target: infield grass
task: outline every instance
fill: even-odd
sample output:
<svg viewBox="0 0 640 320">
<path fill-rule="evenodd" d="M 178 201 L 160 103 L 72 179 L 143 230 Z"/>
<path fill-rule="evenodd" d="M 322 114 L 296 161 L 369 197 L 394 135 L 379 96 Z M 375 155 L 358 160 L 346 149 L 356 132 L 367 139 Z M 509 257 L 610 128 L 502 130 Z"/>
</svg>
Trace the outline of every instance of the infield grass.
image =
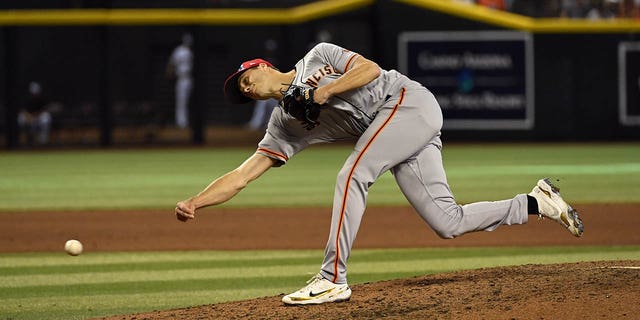
<svg viewBox="0 0 640 320">
<path fill-rule="evenodd" d="M 168 149 L 164 150 L 111 150 L 27 152 L 0 153 L 0 211 L 139 209 L 173 208 L 176 202 L 199 192 L 215 178 L 235 168 L 253 153 L 254 149 Z M 640 144 L 578 144 L 446 145 L 443 151 L 444 163 L 452 190 L 459 203 L 510 198 L 516 194 L 528 192 L 539 178 L 550 176 L 557 179 L 565 197 L 572 203 L 607 203 L 640 202 Z M 331 206 L 336 175 L 351 150 L 349 146 L 333 145 L 313 147 L 292 158 L 286 166 L 272 169 L 223 206 L 235 207 L 296 206 Z M 391 205 L 408 205 L 390 173 L 385 173 L 371 189 L 368 201 L 370 206 Z"/>
<path fill-rule="evenodd" d="M 288 293 L 298 288 L 317 271 L 323 254 L 321 250 L 287 251 L 236 251 L 140 252 L 88 253 L 75 258 L 59 253 L 0 254 L 0 319 L 78 319 L 185 307 Z M 619 247 L 471 248 L 434 248 L 379 250 L 365 249 L 354 251 L 350 261 L 350 284 L 409 277 L 460 270 L 509 265 L 558 263 L 606 260 L 640 260 L 640 246 Z"/>
</svg>

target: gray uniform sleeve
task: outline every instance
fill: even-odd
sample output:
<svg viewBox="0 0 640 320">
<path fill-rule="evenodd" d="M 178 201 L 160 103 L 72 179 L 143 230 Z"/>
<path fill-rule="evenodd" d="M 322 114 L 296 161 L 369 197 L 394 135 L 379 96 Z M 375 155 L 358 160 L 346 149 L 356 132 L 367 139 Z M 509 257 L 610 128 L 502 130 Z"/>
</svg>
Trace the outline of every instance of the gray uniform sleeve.
<svg viewBox="0 0 640 320">
<path fill-rule="evenodd" d="M 360 55 L 354 52 L 348 50 L 336 45 L 328 43 L 318 43 L 312 50 L 316 51 L 316 54 L 324 60 L 324 62 L 332 66 L 333 66 L 334 70 L 342 74 L 349 70 Z"/>
<path fill-rule="evenodd" d="M 290 130 L 297 127 L 287 123 L 294 119 L 285 115 L 281 108 L 275 108 L 271 116 L 265 135 L 258 145 L 257 153 L 269 157 L 278 161 L 278 166 L 284 165 L 289 159 L 302 150 L 309 145 L 302 130 Z"/>
</svg>

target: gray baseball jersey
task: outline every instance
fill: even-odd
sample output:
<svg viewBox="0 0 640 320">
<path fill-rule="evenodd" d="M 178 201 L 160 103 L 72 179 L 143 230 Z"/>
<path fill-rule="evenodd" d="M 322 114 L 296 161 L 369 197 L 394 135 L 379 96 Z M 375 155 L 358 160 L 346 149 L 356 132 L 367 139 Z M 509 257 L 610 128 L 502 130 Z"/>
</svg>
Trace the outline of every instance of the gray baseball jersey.
<svg viewBox="0 0 640 320">
<path fill-rule="evenodd" d="M 381 70 L 379 77 L 363 87 L 332 97 L 319 115 L 319 125 L 310 130 L 280 108 L 276 108 L 272 114 L 265 136 L 259 144 L 257 152 L 277 160 L 281 166 L 293 156 L 311 144 L 356 139 L 355 147 L 338 174 L 335 189 L 330 233 L 321 270 L 323 277 L 335 283 L 347 283 L 346 266 L 366 205 L 368 188 L 384 173 L 390 169 L 404 195 L 426 223 L 442 238 L 453 238 L 468 232 L 484 230 L 491 231 L 501 225 L 522 224 L 528 221 L 526 194 L 520 194 L 509 200 L 475 203 L 462 206 L 457 204 L 448 185 L 442 162 L 440 132 L 443 120 L 440 108 L 433 94 L 420 84 L 393 70 Z M 295 65 L 296 74 L 292 84 L 307 87 L 318 87 L 335 80 L 351 68 L 360 55 L 332 44 L 320 42 Z"/>
</svg>

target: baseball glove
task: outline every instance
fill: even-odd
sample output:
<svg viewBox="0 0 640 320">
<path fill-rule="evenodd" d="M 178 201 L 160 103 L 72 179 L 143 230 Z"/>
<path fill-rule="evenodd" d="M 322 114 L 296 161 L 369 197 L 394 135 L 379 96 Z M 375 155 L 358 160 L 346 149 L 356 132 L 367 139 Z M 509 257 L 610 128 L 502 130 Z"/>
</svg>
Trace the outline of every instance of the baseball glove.
<svg viewBox="0 0 640 320">
<path fill-rule="evenodd" d="M 282 102 L 282 106 L 285 112 L 297 119 L 300 120 L 307 130 L 310 130 L 316 127 L 319 123 L 317 120 L 321 112 L 322 105 L 314 102 L 314 88 L 306 88 L 298 86 L 294 86 L 293 88 L 285 93 Z"/>
</svg>

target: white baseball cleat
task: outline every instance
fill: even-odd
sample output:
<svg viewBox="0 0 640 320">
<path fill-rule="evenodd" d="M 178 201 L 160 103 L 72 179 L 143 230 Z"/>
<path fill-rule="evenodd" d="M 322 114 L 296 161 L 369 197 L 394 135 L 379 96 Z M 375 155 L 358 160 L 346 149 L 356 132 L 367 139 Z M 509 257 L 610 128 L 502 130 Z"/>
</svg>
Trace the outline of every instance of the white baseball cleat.
<svg viewBox="0 0 640 320">
<path fill-rule="evenodd" d="M 529 194 L 537 200 L 539 214 L 541 218 L 546 217 L 551 219 L 559 223 L 569 230 L 574 236 L 579 237 L 583 234 L 583 225 L 582 221 L 578 215 L 577 211 L 565 202 L 560 195 L 559 188 L 553 185 L 549 179 L 549 178 L 538 180 L 537 184 Z"/>
<path fill-rule="evenodd" d="M 350 300 L 351 294 L 351 290 L 347 284 L 337 284 L 325 279 L 319 274 L 317 274 L 308 281 L 306 286 L 295 292 L 283 297 L 282 300 L 285 304 L 294 305 L 319 304 L 330 302 L 337 302 Z"/>
</svg>

